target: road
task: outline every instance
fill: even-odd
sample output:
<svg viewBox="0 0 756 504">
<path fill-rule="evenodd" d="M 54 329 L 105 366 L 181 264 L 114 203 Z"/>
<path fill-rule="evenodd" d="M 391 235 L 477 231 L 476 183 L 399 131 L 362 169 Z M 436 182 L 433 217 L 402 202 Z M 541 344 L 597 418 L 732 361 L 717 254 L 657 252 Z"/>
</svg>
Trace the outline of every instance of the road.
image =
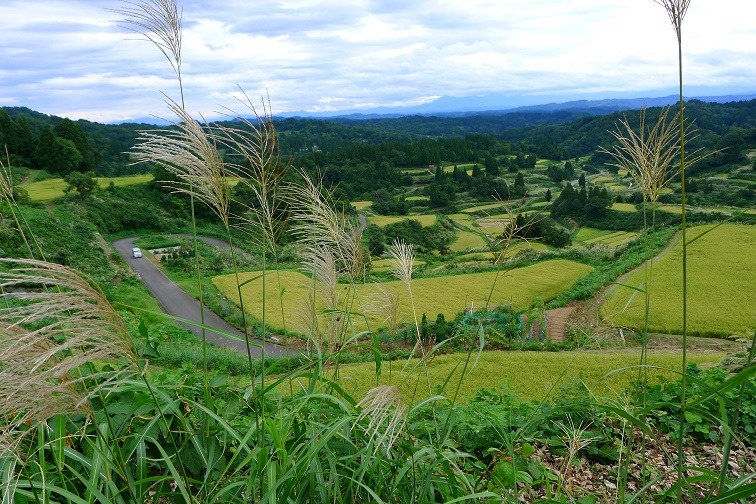
<svg viewBox="0 0 756 504">
<path fill-rule="evenodd" d="M 199 324 L 201 320 L 199 302 L 187 294 L 174 283 L 154 264 L 147 257 L 133 258 L 132 253 L 135 237 L 114 241 L 113 245 L 131 268 L 135 272 L 140 276 L 144 284 L 161 305 L 167 314 Z M 231 326 L 216 314 L 205 307 L 204 312 L 205 325 L 217 329 L 219 332 L 208 329 L 205 331 L 207 341 L 245 353 L 247 349 L 243 333 Z M 284 357 L 291 353 L 286 347 L 267 342 L 264 344 L 266 357 Z M 262 357 L 261 340 L 250 339 L 256 345 L 251 345 L 251 353 L 254 358 Z M 203 329 L 197 325 L 189 323 L 179 323 L 183 326 L 201 338 Z M 229 246 L 224 242 L 203 237 L 203 241 L 223 248 Z M 223 333 L 233 334 L 233 338 Z"/>
</svg>

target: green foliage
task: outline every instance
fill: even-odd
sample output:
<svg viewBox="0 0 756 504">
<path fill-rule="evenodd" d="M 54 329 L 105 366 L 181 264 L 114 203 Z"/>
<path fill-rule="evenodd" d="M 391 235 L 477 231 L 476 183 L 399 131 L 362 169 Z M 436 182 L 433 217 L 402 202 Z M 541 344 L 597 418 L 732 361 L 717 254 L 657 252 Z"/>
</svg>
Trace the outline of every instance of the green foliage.
<svg viewBox="0 0 756 504">
<path fill-rule="evenodd" d="M 736 434 L 747 445 L 754 446 L 756 442 L 756 380 L 751 369 L 750 378 L 743 373 L 745 378 L 742 389 L 738 386 L 725 386 L 733 381 L 733 377 L 721 368 L 701 369 L 692 363 L 686 370 L 689 378 L 686 389 L 687 402 L 691 405 L 685 412 L 685 434 L 700 442 L 720 442 L 729 425 L 728 417 L 738 414 L 738 423 L 734 426 Z M 651 406 L 650 421 L 663 432 L 676 433 L 680 427 L 680 400 L 682 392 L 682 385 L 680 380 L 659 383 L 647 387 L 647 400 Z"/>
<path fill-rule="evenodd" d="M 76 191 L 81 196 L 85 196 L 91 193 L 100 187 L 92 172 L 85 173 L 77 172 L 72 172 L 64 178 L 68 185 L 63 192 L 67 194 L 72 191 Z"/>
</svg>

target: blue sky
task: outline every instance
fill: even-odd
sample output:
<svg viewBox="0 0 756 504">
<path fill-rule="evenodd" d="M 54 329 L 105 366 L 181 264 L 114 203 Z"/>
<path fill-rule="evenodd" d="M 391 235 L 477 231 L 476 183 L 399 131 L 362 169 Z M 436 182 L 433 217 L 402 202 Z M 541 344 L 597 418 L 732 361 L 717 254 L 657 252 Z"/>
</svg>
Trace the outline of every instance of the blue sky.
<svg viewBox="0 0 756 504">
<path fill-rule="evenodd" d="M 321 112 L 419 105 L 444 96 L 471 96 L 491 94 L 534 95 L 548 101 L 565 101 L 590 96 L 657 96 L 674 92 L 677 83 L 676 40 L 664 10 L 652 0 L 461 0 L 449 1 L 371 0 L 184 0 L 183 5 L 184 40 L 183 55 L 188 110 L 212 119 L 224 107 L 235 108 L 239 85 L 253 98 L 268 93 L 275 113 L 298 111 Z M 107 10 L 124 6 L 113 0 L 3 0 L 0 6 L 0 106 L 25 106 L 45 113 L 104 122 L 168 115 L 161 92 L 177 98 L 177 86 L 170 67 L 153 45 L 137 40 L 119 25 L 119 16 Z M 684 24 L 685 84 L 697 94 L 717 95 L 756 92 L 756 4 L 751 0 L 693 0 Z"/>
</svg>

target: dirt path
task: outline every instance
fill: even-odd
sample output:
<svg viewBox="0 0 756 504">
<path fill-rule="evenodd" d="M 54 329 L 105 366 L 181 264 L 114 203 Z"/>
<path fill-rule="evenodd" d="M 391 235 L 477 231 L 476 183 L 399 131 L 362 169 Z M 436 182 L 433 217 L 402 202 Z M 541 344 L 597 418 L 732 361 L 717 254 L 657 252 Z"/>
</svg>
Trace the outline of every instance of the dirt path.
<svg viewBox="0 0 756 504">
<path fill-rule="evenodd" d="M 565 337 L 565 332 L 567 321 L 575 309 L 575 306 L 568 306 L 545 311 L 545 315 L 547 323 L 547 340 L 558 342 L 564 341 Z"/>
</svg>

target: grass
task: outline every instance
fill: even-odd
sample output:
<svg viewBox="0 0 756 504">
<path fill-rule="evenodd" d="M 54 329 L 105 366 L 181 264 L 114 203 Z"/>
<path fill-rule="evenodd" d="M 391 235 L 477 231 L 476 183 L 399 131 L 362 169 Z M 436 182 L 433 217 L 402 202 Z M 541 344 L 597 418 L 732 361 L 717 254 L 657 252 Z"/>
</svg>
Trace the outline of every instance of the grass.
<svg viewBox="0 0 756 504">
<path fill-rule="evenodd" d="M 589 266 L 562 259 L 547 261 L 530 266 L 513 270 L 504 275 L 499 275 L 492 298 L 492 304 L 512 305 L 517 309 L 526 308 L 536 296 L 546 300 L 551 300 L 593 269 Z M 434 318 L 440 312 L 449 320 L 465 308 L 484 306 L 489 293 L 496 278 L 496 272 L 484 272 L 449 276 L 414 279 L 412 283 L 417 314 L 426 313 Z M 282 287 L 285 291 L 283 298 L 283 312 L 287 314 L 287 327 L 291 326 L 291 321 L 302 308 L 312 289 L 311 279 L 298 271 L 280 271 Z M 249 282 L 243 289 L 244 305 L 247 311 L 256 318 L 261 319 L 263 305 L 260 272 L 240 273 L 240 282 Z M 400 299 L 399 321 L 410 322 L 413 316 L 407 303 L 408 295 L 402 283 L 397 280 L 381 284 Z M 266 303 L 269 311 L 266 315 L 266 322 L 273 328 L 283 327 L 278 290 L 269 289 L 266 294 Z M 213 284 L 229 299 L 236 299 L 236 280 L 233 275 L 224 275 L 213 278 Z M 360 299 L 366 301 L 377 293 L 375 285 L 363 284 L 356 287 Z M 381 324 L 377 316 L 368 316 L 372 328 L 378 328 Z M 355 305 L 353 311 L 360 311 Z"/>
<path fill-rule="evenodd" d="M 458 231 L 456 233 L 456 239 L 450 246 L 450 250 L 457 252 L 469 250 L 474 248 L 478 248 L 486 246 L 486 240 L 478 234 L 470 231 Z"/>
<path fill-rule="evenodd" d="M 427 227 L 435 224 L 437 219 L 436 215 L 410 215 L 408 216 L 370 216 L 368 219 L 370 223 L 383 227 L 395 223 L 410 219 L 418 220 L 422 226 Z"/>
<path fill-rule="evenodd" d="M 28 193 L 30 198 L 34 201 L 48 201 L 64 195 L 64 190 L 69 184 L 60 178 L 53 178 L 21 185 Z M 145 183 L 151 181 L 153 178 L 151 174 L 142 174 L 138 175 L 117 177 L 98 177 L 96 178 L 101 188 L 106 188 L 112 181 L 115 186 L 122 186 Z"/>
<path fill-rule="evenodd" d="M 427 196 L 419 195 L 415 195 L 413 196 L 409 196 L 405 197 L 406 201 L 428 201 L 429 197 Z"/>
<path fill-rule="evenodd" d="M 607 375 L 613 371 L 627 368 L 629 362 L 633 362 L 638 352 L 630 349 L 616 350 L 561 352 L 525 352 L 487 351 L 482 353 L 476 366 L 465 375 L 460 390 L 459 402 L 464 402 L 471 398 L 476 391 L 481 389 L 494 390 L 504 388 L 515 396 L 528 400 L 557 399 L 564 387 L 579 386 L 579 379 L 598 396 L 604 398 L 614 398 L 629 387 L 637 377 L 637 369 L 633 368 Z M 416 362 L 411 360 L 408 365 L 404 362 L 384 363 L 380 383 L 397 385 L 404 396 L 417 402 L 425 398 L 427 387 L 424 395 L 415 393 L 417 377 L 409 375 Z M 359 398 L 375 385 L 375 366 L 371 362 L 343 366 L 340 370 L 340 382 L 346 391 Z M 428 366 L 432 386 L 441 386 L 451 373 L 450 383 L 457 385 L 466 355 L 462 353 L 436 356 Z M 680 369 L 680 353 L 668 351 L 649 354 L 649 365 L 667 369 Z M 690 360 L 700 365 L 713 365 L 724 359 L 724 352 L 695 353 Z M 674 373 L 653 370 L 651 379 L 671 379 L 675 377 Z"/>
<path fill-rule="evenodd" d="M 756 246 L 756 227 L 732 224 L 725 224 L 715 228 L 711 226 L 698 226 L 689 230 L 688 261 L 689 275 L 688 326 L 690 334 L 711 335 L 745 334 L 753 329 L 755 313 L 753 280 L 756 276 L 756 262 L 753 257 Z M 682 316 L 680 312 L 682 301 L 680 272 L 682 257 L 682 244 L 678 243 L 675 248 L 654 263 L 650 289 L 653 300 L 649 322 L 650 330 L 657 332 L 678 333 L 682 332 Z M 613 323 L 637 328 L 642 327 L 643 319 L 642 295 L 627 288 L 617 287 L 607 299 L 602 309 L 604 316 Z M 633 286 L 640 285 L 644 276 L 643 272 L 639 271 L 621 282 Z M 707 229 L 712 231 L 702 235 Z"/>
</svg>

